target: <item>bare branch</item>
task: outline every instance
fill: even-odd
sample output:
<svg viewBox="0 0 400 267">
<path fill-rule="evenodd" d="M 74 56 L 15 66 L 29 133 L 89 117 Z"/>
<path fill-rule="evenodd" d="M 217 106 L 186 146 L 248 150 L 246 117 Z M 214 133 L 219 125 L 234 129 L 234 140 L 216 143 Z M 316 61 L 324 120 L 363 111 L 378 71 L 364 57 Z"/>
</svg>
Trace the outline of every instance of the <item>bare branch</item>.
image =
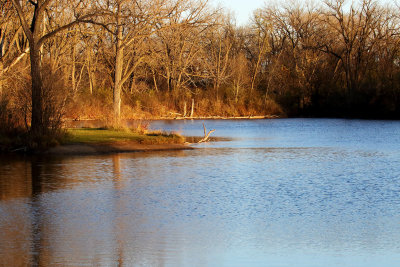
<svg viewBox="0 0 400 267">
<path fill-rule="evenodd" d="M 215 129 L 211 130 L 207 133 L 206 128 L 204 123 L 203 122 L 204 134 L 204 138 L 202 139 L 197 143 L 200 143 L 207 142 L 210 136 L 214 131 L 215 133 Z"/>
<path fill-rule="evenodd" d="M 25 15 L 20 4 L 18 0 L 12 0 L 12 2 L 17 12 L 22 26 L 24 30 L 25 34 L 30 42 L 34 41 L 33 40 L 32 32 L 31 31 L 25 18 Z"/>
</svg>

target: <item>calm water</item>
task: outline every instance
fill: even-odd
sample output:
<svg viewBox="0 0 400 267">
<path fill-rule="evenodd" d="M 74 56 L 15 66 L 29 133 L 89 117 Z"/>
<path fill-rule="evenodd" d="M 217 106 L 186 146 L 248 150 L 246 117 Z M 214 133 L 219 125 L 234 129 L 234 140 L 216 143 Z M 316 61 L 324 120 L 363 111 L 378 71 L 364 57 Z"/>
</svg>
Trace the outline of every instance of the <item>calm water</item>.
<svg viewBox="0 0 400 267">
<path fill-rule="evenodd" d="M 283 120 L 231 121 L 206 121 L 206 127 L 216 129 L 214 136 L 228 137 L 233 140 L 196 145 L 195 151 L 125 154 L 101 156 L 36 158 L 28 157 L 0 157 L 0 266 L 280 266 L 328 266 L 391 266 L 400 266 L 400 122 L 385 121 L 332 120 L 314 119 L 289 119 Z M 202 135 L 202 121 L 184 121 L 160 122 L 152 123 L 152 128 L 179 131 L 186 135 Z"/>
</svg>

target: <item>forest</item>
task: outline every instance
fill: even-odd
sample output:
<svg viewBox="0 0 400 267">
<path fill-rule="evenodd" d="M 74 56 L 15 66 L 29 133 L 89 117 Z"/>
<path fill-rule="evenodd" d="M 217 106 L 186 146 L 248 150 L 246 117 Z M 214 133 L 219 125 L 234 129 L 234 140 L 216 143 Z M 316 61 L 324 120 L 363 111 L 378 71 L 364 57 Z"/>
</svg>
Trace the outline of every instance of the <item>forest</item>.
<svg viewBox="0 0 400 267">
<path fill-rule="evenodd" d="M 206 0 L 0 0 L 0 134 L 12 134 L 16 131 L 26 131 L 37 137 L 61 129 L 65 120 L 101 119 L 112 125 L 119 125 L 123 119 L 140 119 L 209 116 L 239 116 L 276 115 L 282 117 L 335 117 L 400 119 L 400 6 L 395 4 L 387 5 L 371 0 L 350 1 L 338 0 L 285 2 L 275 5 L 266 3 L 256 10 L 245 26 L 237 26 L 233 15 L 228 11 L 214 6 Z"/>
</svg>

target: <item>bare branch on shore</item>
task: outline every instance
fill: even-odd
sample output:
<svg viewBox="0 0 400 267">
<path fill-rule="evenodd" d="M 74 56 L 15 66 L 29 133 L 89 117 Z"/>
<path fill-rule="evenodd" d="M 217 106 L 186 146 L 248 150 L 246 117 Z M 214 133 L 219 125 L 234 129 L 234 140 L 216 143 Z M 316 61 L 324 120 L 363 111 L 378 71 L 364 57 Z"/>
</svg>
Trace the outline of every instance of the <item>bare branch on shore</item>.
<svg viewBox="0 0 400 267">
<path fill-rule="evenodd" d="M 212 133 L 216 130 L 215 129 L 211 130 L 207 133 L 207 131 L 204 123 L 203 122 L 204 134 L 204 138 L 199 141 L 198 143 L 200 143 L 207 142 L 211 134 Z"/>
</svg>

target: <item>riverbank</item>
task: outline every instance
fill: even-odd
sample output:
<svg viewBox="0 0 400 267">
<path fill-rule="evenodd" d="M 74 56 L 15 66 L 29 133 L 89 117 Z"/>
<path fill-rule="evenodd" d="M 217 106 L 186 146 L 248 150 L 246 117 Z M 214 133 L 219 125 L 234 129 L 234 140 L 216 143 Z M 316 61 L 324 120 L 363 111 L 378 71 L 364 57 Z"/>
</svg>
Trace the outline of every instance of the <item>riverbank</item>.
<svg viewBox="0 0 400 267">
<path fill-rule="evenodd" d="M 92 128 L 82 128 L 80 129 L 68 129 L 65 140 L 62 145 L 50 148 L 44 152 L 44 154 L 59 155 L 76 155 L 99 154 L 124 153 L 133 152 L 160 151 L 193 149 L 185 144 L 185 138 L 179 134 L 160 132 L 148 132 L 144 130 L 142 132 L 132 131 L 128 129 L 116 130 L 112 129 Z"/>
<path fill-rule="evenodd" d="M 94 143 L 90 144 L 80 143 L 74 143 L 57 146 L 47 150 L 42 154 L 49 155 L 86 155 L 103 154 L 124 153 L 139 152 L 162 151 L 189 150 L 195 149 L 186 144 L 141 144 L 134 141 L 114 141 L 116 142 L 104 143 Z"/>
<path fill-rule="evenodd" d="M 8 140 L 9 144 L 1 146 L 5 149 L 0 150 L 4 153 L 25 153 L 34 154 L 57 155 L 78 155 L 101 154 L 154 151 L 181 150 L 193 149 L 185 142 L 185 138 L 178 134 L 158 131 L 148 132 L 145 130 L 139 131 L 124 129 L 86 128 L 78 128 L 76 129 L 66 129 L 64 135 L 56 141 L 48 142 L 53 144 L 45 147 L 33 147 L 28 144 L 13 145 L 12 138 Z"/>
</svg>

